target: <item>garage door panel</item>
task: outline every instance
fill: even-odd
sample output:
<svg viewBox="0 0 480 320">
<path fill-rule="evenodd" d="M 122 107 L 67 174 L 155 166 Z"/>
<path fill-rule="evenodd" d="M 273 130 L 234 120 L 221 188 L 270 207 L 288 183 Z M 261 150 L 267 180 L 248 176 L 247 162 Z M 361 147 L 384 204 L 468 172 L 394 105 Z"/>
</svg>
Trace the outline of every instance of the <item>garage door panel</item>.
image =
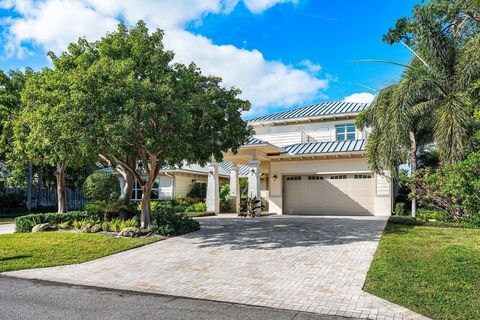
<svg viewBox="0 0 480 320">
<path fill-rule="evenodd" d="M 373 180 L 370 178 L 365 178 L 359 179 L 352 175 L 337 175 L 335 176 L 321 176 L 321 179 L 310 176 L 296 176 L 293 179 L 288 176 L 284 179 L 284 213 L 289 214 L 315 214 L 364 215 L 371 215 L 373 212 Z"/>
</svg>

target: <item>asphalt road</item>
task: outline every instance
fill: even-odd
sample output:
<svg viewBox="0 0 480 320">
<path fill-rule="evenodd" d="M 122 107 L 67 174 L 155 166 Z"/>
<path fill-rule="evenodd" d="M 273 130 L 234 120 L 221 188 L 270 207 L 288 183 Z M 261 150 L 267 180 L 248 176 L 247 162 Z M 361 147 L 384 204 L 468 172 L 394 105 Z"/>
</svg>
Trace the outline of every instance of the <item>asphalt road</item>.
<svg viewBox="0 0 480 320">
<path fill-rule="evenodd" d="M 136 319 L 148 320 L 154 319 L 185 320 L 189 319 L 202 320 L 270 320 L 345 320 L 345 317 L 325 316 L 316 314 L 227 303 L 151 294 L 70 285 L 43 281 L 20 279 L 0 276 L 0 319 L 11 320 L 21 319 L 26 320 L 53 320 L 57 319 L 66 320 L 74 320 L 113 319 L 117 320 Z"/>
</svg>

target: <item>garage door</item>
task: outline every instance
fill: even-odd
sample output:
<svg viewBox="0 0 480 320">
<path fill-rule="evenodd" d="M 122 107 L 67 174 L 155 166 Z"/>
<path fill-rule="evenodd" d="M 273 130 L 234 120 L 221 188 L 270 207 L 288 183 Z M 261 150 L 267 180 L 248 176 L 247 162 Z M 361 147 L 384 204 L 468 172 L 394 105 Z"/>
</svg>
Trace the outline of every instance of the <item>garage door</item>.
<svg viewBox="0 0 480 320">
<path fill-rule="evenodd" d="M 369 215 L 373 214 L 373 179 L 371 174 L 335 174 L 333 175 L 290 175 L 284 177 L 284 213 L 289 214 L 320 214 L 328 215 L 332 214 L 345 215 Z"/>
</svg>

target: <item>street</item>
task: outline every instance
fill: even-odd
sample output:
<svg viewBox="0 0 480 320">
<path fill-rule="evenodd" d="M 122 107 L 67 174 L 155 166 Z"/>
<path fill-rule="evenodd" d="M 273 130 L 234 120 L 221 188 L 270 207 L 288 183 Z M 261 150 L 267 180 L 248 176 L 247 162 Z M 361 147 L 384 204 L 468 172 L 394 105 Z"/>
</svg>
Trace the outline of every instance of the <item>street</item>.
<svg viewBox="0 0 480 320">
<path fill-rule="evenodd" d="M 0 276 L 0 319 L 11 320 L 21 319 L 26 320 L 52 320 L 56 319 L 69 320 L 77 319 L 81 320 L 100 319 L 140 319 L 144 320 L 153 319 L 185 320 L 192 319 L 218 320 L 222 319 L 237 320 L 261 319 L 290 320 L 343 320 L 347 318 L 277 309 L 195 299 L 132 292 L 70 285 L 36 280 L 29 280 Z"/>
</svg>

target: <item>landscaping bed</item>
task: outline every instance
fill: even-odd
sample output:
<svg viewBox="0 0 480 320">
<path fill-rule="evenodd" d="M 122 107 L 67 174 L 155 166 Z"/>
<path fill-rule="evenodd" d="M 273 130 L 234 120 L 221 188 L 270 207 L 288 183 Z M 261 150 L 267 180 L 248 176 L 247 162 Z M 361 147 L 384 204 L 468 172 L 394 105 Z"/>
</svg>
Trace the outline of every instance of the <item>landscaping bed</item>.
<svg viewBox="0 0 480 320">
<path fill-rule="evenodd" d="M 18 234 L 0 235 L 0 272 L 35 268 L 56 266 L 80 263 L 95 259 L 165 239 L 161 236 L 154 236 L 138 238 L 121 238 L 107 237 L 101 234 L 89 234 L 65 232 L 43 232 L 31 234 Z"/>
<path fill-rule="evenodd" d="M 364 289 L 368 292 L 427 316 L 433 319 L 480 319 L 480 230 L 476 229 L 459 228 L 453 223 L 427 222 L 407 218 L 391 217 L 388 223 L 367 276 Z"/>
</svg>

